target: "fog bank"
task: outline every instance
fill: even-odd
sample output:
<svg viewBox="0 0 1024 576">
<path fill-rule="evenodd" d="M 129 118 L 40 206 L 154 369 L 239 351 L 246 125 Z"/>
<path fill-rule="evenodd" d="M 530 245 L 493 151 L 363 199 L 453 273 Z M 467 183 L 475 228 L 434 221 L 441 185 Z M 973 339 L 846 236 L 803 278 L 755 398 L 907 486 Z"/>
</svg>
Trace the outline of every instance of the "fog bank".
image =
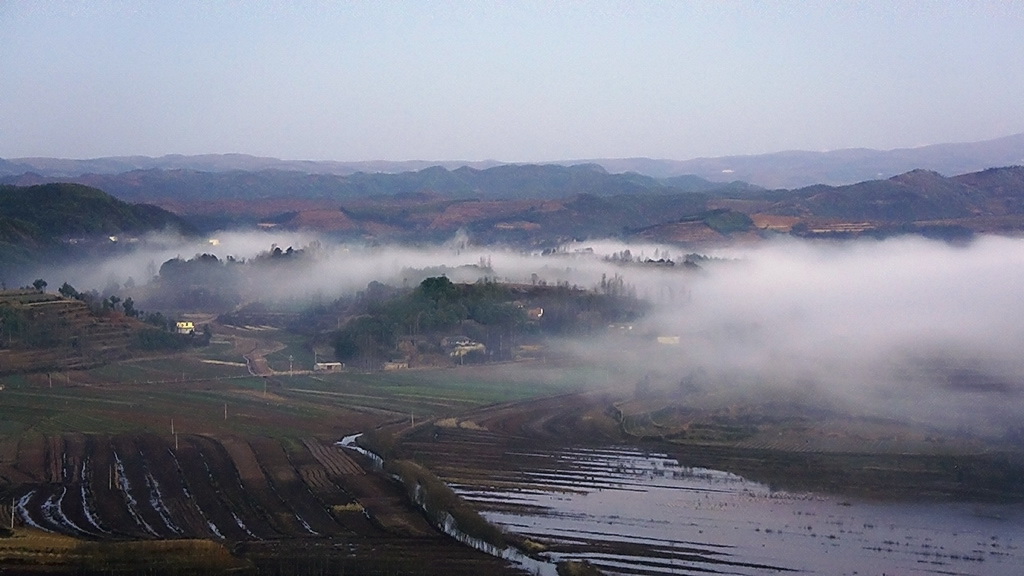
<svg viewBox="0 0 1024 576">
<path fill-rule="evenodd" d="M 250 262 L 276 248 L 301 250 L 301 257 L 248 268 L 242 301 L 315 298 L 319 302 L 363 290 L 371 281 L 411 287 L 427 276 L 445 274 L 455 282 L 473 282 L 484 278 L 529 284 L 566 284 L 591 289 L 611 280 L 654 305 L 651 314 L 631 327 L 616 327 L 601 337 L 562 343 L 562 349 L 607 369 L 609 383 L 631 386 L 646 373 L 670 383 L 694 378 L 725 393 L 754 390 L 822 397 L 874 414 L 910 418 L 952 426 L 1016 422 L 1020 410 L 1024 362 L 1020 350 L 1024 337 L 1024 239 L 982 237 L 963 247 L 909 236 L 880 241 L 813 242 L 789 239 L 707 252 L 691 266 L 683 265 L 687 251 L 678 247 L 601 241 L 568 245 L 551 255 L 492 246 L 471 246 L 462 235 L 441 246 L 389 246 L 332 242 L 314 235 L 225 232 L 211 241 L 189 242 L 173 237 L 150 236 L 133 251 L 73 266 L 39 272 L 53 290 L 66 280 L 80 290 L 102 290 L 117 284 L 146 285 L 169 258 L 188 259 L 203 253 Z"/>
</svg>

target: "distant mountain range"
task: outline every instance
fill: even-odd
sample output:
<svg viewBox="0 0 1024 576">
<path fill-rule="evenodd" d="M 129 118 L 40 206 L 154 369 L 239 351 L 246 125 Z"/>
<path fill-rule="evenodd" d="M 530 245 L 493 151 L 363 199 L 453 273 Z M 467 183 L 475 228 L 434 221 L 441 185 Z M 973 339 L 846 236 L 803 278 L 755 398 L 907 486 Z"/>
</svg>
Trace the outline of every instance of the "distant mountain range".
<svg viewBox="0 0 1024 576">
<path fill-rule="evenodd" d="M 946 178 L 936 172 L 920 169 L 882 180 L 875 180 L 844 186 L 817 185 L 796 190 L 772 207 L 771 213 L 851 220 L 897 222 L 911 222 L 1020 214 L 1024 213 L 1024 166 L 993 169 Z"/>
<path fill-rule="evenodd" d="M 767 190 L 750 187 L 711 187 L 687 191 L 667 184 L 675 180 L 606 174 L 596 167 L 566 180 L 560 188 L 551 183 L 564 170 L 579 172 L 585 168 L 535 167 L 500 167 L 474 173 L 481 183 L 500 182 L 536 193 L 517 196 L 487 196 L 478 188 L 475 196 L 456 196 L 427 191 L 386 196 L 361 196 L 313 205 L 283 206 L 284 199 L 267 199 L 267 216 L 260 218 L 264 227 L 313 230 L 380 241 L 392 240 L 413 241 L 446 239 L 460 229 L 467 231 L 474 242 L 534 246 L 552 246 L 569 240 L 613 237 L 695 245 L 741 241 L 756 241 L 780 234 L 814 237 L 884 236 L 909 232 L 960 241 L 978 232 L 1018 234 L 1024 231 L 1024 166 L 989 169 L 948 178 L 930 170 L 914 170 L 891 178 L 841 186 L 816 185 L 792 190 Z M 265 204 L 259 200 L 240 203 L 230 200 L 206 204 L 202 213 L 239 213 Z"/>
<path fill-rule="evenodd" d="M 1024 133 L 975 143 L 952 143 L 890 150 L 846 149 L 825 152 L 789 151 L 768 154 L 679 160 L 641 158 L 556 161 L 545 163 L 566 166 L 581 164 L 598 164 L 610 173 L 633 172 L 655 178 L 691 175 L 715 182 L 744 181 L 763 188 L 795 188 L 817 184 L 841 185 L 886 178 L 915 169 L 931 170 L 947 176 L 982 170 L 991 167 L 1024 164 Z M 155 158 L 140 156 L 113 157 L 81 160 L 46 158 L 0 159 L 0 177 L 32 173 L 43 177 L 76 178 L 85 175 L 109 175 L 141 170 L 179 170 L 216 173 L 239 171 L 251 172 L 276 171 L 341 176 L 357 174 L 418 172 L 434 166 L 453 171 L 465 167 L 481 170 L 509 164 L 493 160 L 475 162 L 461 161 L 302 161 L 234 154 L 170 155 Z"/>
<path fill-rule="evenodd" d="M 6 176 L 33 173 L 43 176 L 67 178 L 90 174 L 107 175 L 139 170 L 183 170 L 209 172 L 254 171 L 276 170 L 313 174 L 348 175 L 360 172 L 371 173 L 395 173 L 415 171 L 437 166 L 449 169 L 464 167 L 484 169 L 508 163 L 490 160 L 474 162 L 466 161 L 356 161 L 352 162 L 289 160 L 240 154 L 208 154 L 204 155 L 167 155 L 159 157 L 135 156 L 109 157 L 90 159 L 69 159 L 40 157 L 0 159 L 0 176 Z"/>
<path fill-rule="evenodd" d="M 208 231 L 238 227 L 316 230 L 337 236 L 379 241 L 434 241 L 449 238 L 459 229 L 467 231 L 475 242 L 549 247 L 573 239 L 613 237 L 688 244 L 762 238 L 772 235 L 831 236 L 884 235 L 912 232 L 958 239 L 976 232 L 1017 233 L 1024 231 L 1024 167 L 995 168 L 948 178 L 929 170 L 915 170 L 891 178 L 841 186 L 817 185 L 790 190 L 766 190 L 744 185 L 718 185 L 693 176 L 658 179 L 633 174 L 609 174 L 596 165 L 577 166 L 500 166 L 484 170 L 431 168 L 417 172 L 341 177 L 272 171 L 215 173 L 151 170 L 85 178 L 103 180 L 98 184 L 134 201 L 145 200 L 172 209 L 190 224 Z M 37 217 L 24 219 L 9 207 L 0 206 L 9 223 L 6 234 L 13 240 L 30 224 L 58 237 L 81 234 L 87 221 L 93 231 L 134 230 L 125 223 L 100 227 L 94 223 L 107 222 L 126 208 L 112 198 L 87 207 L 80 198 L 107 196 L 98 190 L 68 183 L 22 188 L 0 188 L 14 193 Z M 143 225 L 150 228 L 169 225 L 166 215 Z M 55 200 L 51 190 L 77 192 Z M 137 206 L 133 211 L 153 211 L 152 207 Z"/>
<path fill-rule="evenodd" d="M 919 168 L 888 178 L 836 186 L 821 184 L 792 189 L 763 189 L 740 182 L 716 183 L 693 175 L 658 178 L 632 173 L 612 174 L 594 163 L 567 167 L 555 165 L 501 165 L 485 169 L 433 167 L 399 174 L 359 173 L 346 176 L 274 170 L 214 172 L 152 169 L 64 178 L 25 174 L 0 178 L 0 210 L 0 266 L 31 263 L 47 250 L 96 249 L 108 236 L 135 235 L 167 227 L 213 231 L 234 228 L 251 228 L 316 231 L 337 237 L 374 242 L 430 242 L 449 239 L 460 229 L 474 242 L 548 248 L 576 239 L 616 238 L 697 246 L 709 243 L 754 242 L 782 234 L 809 237 L 885 236 L 910 232 L 960 241 L 976 233 L 1024 234 L 1024 166 L 993 168 L 952 177 Z M 72 247 L 76 238 L 100 238 L 101 242 Z M 77 181 L 42 184 L 58 178 Z"/>
<path fill-rule="evenodd" d="M 611 172 L 634 171 L 656 177 L 690 174 L 714 181 L 743 181 L 767 188 L 795 188 L 817 184 L 841 185 L 886 178 L 916 169 L 930 170 L 949 176 L 982 170 L 992 167 L 1024 164 L 1024 133 L 1001 138 L 973 143 L 950 143 L 883 151 L 867 149 L 844 149 L 824 152 L 790 151 L 758 155 L 717 157 L 686 160 L 616 159 L 588 160 L 601 165 Z"/>
<path fill-rule="evenodd" d="M 435 166 L 416 171 L 395 173 L 311 174 L 306 172 L 277 170 L 208 172 L 188 169 L 146 169 L 114 174 L 86 174 L 72 177 L 48 176 L 30 173 L 0 178 L 0 183 L 24 186 L 55 181 L 69 181 L 96 187 L 122 199 L 134 202 L 190 202 L 234 199 L 249 200 L 272 198 L 319 199 L 338 201 L 409 194 L 432 193 L 454 198 L 503 199 L 556 199 L 578 194 L 608 195 L 722 191 L 745 192 L 758 189 L 744 183 L 716 183 L 694 176 L 682 176 L 660 179 L 634 173 L 610 174 L 597 164 L 582 164 L 572 166 L 548 165 L 501 165 L 481 170 L 465 166 L 451 170 Z"/>
</svg>

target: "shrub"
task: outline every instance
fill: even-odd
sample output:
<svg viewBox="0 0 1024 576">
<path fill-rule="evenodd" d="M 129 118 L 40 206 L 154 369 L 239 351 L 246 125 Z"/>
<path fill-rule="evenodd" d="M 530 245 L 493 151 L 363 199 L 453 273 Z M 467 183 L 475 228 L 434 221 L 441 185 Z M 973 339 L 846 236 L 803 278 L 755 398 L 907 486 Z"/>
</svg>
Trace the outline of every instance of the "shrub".
<svg viewBox="0 0 1024 576">
<path fill-rule="evenodd" d="M 455 521 L 459 529 L 466 534 L 503 549 L 506 545 L 504 533 L 485 519 L 433 473 L 414 462 L 407 460 L 392 460 L 385 463 L 385 470 L 399 477 L 406 489 L 408 496 L 422 506 L 430 519 L 437 524 L 443 523 L 446 515 L 450 515 Z"/>
</svg>

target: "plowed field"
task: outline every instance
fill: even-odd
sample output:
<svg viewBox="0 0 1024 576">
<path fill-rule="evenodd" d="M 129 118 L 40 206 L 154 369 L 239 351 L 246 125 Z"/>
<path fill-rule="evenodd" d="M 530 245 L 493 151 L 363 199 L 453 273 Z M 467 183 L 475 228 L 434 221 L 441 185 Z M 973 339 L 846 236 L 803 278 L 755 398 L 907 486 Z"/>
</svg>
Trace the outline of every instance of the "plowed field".
<svg viewBox="0 0 1024 576">
<path fill-rule="evenodd" d="M 366 472 L 356 453 L 310 438 L 300 442 L 263 437 L 180 435 L 176 438 L 151 434 L 127 435 L 66 435 L 29 438 L 12 467 L 35 481 L 22 486 L 15 503 L 15 515 L 28 528 L 95 541 L 206 539 L 227 541 L 258 564 L 253 570 L 288 573 L 295 566 L 349 567 L 363 573 L 433 573 L 430 561 L 454 574 L 498 573 L 505 570 L 503 562 L 461 546 L 433 529 L 386 478 Z"/>
</svg>

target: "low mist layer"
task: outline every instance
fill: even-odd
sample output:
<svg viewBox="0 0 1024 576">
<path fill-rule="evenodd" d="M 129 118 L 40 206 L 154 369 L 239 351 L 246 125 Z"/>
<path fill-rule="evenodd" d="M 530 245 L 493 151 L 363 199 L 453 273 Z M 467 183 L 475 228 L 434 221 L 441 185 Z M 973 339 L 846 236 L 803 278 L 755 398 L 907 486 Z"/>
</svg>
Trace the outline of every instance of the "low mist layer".
<svg viewBox="0 0 1024 576">
<path fill-rule="evenodd" d="M 322 302 L 364 290 L 369 282 L 412 287 L 428 276 L 445 275 L 457 283 L 487 279 L 527 284 L 549 283 L 631 293 L 652 303 L 652 312 L 633 326 L 611 326 L 603 337 L 561 342 L 561 350 L 606 367 L 607 379 L 594 385 L 633 386 L 645 376 L 664 387 L 688 386 L 725 397 L 764 392 L 840 405 L 856 411 L 994 433 L 1017 425 L 1024 367 L 1018 347 L 1023 340 L 1024 240 L 986 236 L 962 247 L 911 237 L 878 241 L 818 242 L 787 240 L 689 255 L 679 247 L 601 242 L 573 244 L 545 254 L 469 245 L 462 235 L 441 246 L 421 247 L 342 244 L 303 234 L 222 233 L 213 242 L 189 243 L 173 237 L 150 237 L 129 253 L 66 269 L 38 272 L 54 287 L 66 280 L 80 290 L 115 291 L 127 286 L 144 288 L 159 278 L 168 260 L 186 261 L 202 254 L 213 255 L 215 264 L 230 262 L 244 272 L 236 282 L 234 306 L 255 301 Z"/>
<path fill-rule="evenodd" d="M 836 406 L 862 414 L 908 419 L 949 429 L 1004 435 L 1009 427 L 1018 431 L 1024 361 L 1018 352 L 1024 329 L 1019 321 L 1023 306 L 1019 297 L 1024 286 L 1024 242 L 1018 239 L 984 238 L 962 248 L 912 237 L 892 240 L 839 243 L 781 242 L 749 249 L 733 249 L 715 254 L 724 259 L 703 261 L 700 274 L 668 275 L 645 270 L 627 277 L 655 297 L 658 311 L 632 330 L 658 338 L 663 345 L 639 356 L 623 351 L 622 344 L 574 346 L 576 352 L 619 367 L 635 366 L 666 386 L 677 386 L 727 398 L 748 398 L 751 392 L 770 392 L 770 397 Z"/>
</svg>

